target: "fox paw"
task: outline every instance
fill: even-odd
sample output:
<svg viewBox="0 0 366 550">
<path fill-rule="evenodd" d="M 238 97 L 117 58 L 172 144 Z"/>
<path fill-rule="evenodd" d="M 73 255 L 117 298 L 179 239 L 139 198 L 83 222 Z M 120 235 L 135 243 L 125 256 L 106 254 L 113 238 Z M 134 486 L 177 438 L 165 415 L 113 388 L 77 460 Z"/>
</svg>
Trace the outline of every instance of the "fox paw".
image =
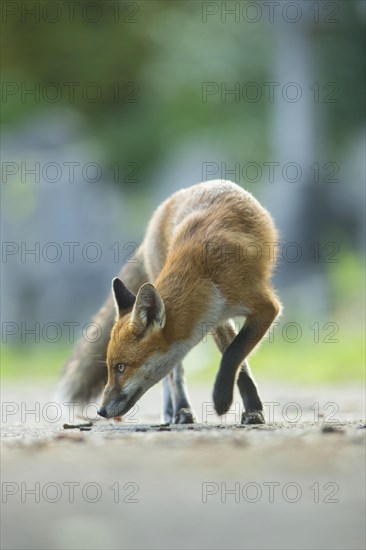
<svg viewBox="0 0 366 550">
<path fill-rule="evenodd" d="M 253 411 L 249 412 L 243 412 L 241 420 L 241 424 L 251 425 L 252 424 L 265 424 L 265 419 L 263 414 L 262 411 Z"/>
<path fill-rule="evenodd" d="M 180 408 L 182 409 L 178 410 L 175 416 L 175 424 L 191 424 L 195 423 L 195 418 L 193 413 L 192 410 L 185 408 Z"/>
</svg>

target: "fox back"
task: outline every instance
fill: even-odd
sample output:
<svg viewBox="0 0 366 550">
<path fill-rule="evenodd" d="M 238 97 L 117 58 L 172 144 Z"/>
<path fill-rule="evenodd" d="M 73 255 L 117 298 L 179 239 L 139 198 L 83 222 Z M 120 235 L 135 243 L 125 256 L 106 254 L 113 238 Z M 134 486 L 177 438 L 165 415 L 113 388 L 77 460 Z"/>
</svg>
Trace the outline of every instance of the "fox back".
<svg viewBox="0 0 366 550">
<path fill-rule="evenodd" d="M 150 281 L 162 280 L 167 277 L 172 269 L 185 273 L 187 282 L 191 284 L 198 277 L 210 282 L 217 287 L 230 304 L 241 307 L 245 294 L 257 284 L 262 284 L 270 278 L 276 261 L 278 236 L 271 216 L 252 195 L 230 181 L 213 180 L 209 182 L 199 184 L 175 193 L 156 210 L 148 226 L 143 245 L 143 251 L 145 266 Z"/>
</svg>

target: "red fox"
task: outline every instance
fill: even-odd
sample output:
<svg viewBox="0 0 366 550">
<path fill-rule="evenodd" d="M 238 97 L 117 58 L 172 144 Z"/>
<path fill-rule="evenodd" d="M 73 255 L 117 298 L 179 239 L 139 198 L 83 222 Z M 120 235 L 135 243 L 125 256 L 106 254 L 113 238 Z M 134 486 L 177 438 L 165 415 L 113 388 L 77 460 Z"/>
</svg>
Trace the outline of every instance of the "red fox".
<svg viewBox="0 0 366 550">
<path fill-rule="evenodd" d="M 271 275 L 275 264 L 278 235 L 271 216 L 250 193 L 230 181 L 216 180 L 198 184 L 175 193 L 158 207 L 149 224 L 144 241 L 139 249 L 136 263 L 127 264 L 112 282 L 112 297 L 94 319 L 103 328 L 103 337 L 96 345 L 81 341 L 66 366 L 62 384 L 68 399 L 86 401 L 97 394 L 107 381 L 98 415 L 109 418 L 126 414 L 149 388 L 163 379 L 164 407 L 164 421 L 185 424 L 195 421 L 185 382 L 182 361 L 187 354 L 208 332 L 212 333 L 222 356 L 213 391 L 214 406 L 218 416 L 226 413 L 232 404 L 235 381 L 245 405 L 241 423 L 264 423 L 263 407 L 246 358 L 262 338 L 280 311 L 280 304 L 271 285 Z M 245 317 L 243 328 L 236 334 L 232 317 Z"/>
</svg>

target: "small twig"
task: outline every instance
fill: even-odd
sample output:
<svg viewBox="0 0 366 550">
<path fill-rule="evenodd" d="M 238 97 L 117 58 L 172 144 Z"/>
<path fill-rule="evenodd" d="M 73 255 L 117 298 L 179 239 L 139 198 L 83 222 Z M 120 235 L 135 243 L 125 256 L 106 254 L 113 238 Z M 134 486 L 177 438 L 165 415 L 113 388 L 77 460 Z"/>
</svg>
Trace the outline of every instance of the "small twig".
<svg viewBox="0 0 366 550">
<path fill-rule="evenodd" d="M 85 423 L 73 424 L 69 424 L 67 423 L 63 424 L 63 428 L 66 429 L 74 429 L 89 428 L 93 426 L 93 423 L 91 422 L 87 422 Z"/>
</svg>

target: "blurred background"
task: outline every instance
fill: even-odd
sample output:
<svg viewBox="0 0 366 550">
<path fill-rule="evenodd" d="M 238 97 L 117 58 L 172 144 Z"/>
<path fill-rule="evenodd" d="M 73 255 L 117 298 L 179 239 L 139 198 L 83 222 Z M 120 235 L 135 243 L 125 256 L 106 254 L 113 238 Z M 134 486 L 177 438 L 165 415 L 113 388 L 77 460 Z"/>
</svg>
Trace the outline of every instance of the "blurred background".
<svg viewBox="0 0 366 550">
<path fill-rule="evenodd" d="M 125 261 L 132 261 L 152 212 L 161 201 L 177 189 L 211 179 L 230 179 L 252 192 L 271 212 L 281 232 L 280 258 L 274 281 L 285 308 L 281 320 L 255 355 L 254 372 L 260 378 L 316 383 L 363 380 L 364 292 L 364 168 L 365 126 L 364 38 L 366 18 L 364 1 L 330 2 L 243 2 L 157 1 L 119 2 L 82 0 L 76 3 L 38 2 L 4 2 L 2 8 L 2 176 L 1 197 L 2 249 L 2 368 L 4 377 L 56 378 L 79 335 L 87 333 L 87 324 L 108 294 L 111 280 Z M 211 343 L 202 343 L 189 357 L 188 375 L 192 382 L 213 381 L 219 356 Z"/>
</svg>

